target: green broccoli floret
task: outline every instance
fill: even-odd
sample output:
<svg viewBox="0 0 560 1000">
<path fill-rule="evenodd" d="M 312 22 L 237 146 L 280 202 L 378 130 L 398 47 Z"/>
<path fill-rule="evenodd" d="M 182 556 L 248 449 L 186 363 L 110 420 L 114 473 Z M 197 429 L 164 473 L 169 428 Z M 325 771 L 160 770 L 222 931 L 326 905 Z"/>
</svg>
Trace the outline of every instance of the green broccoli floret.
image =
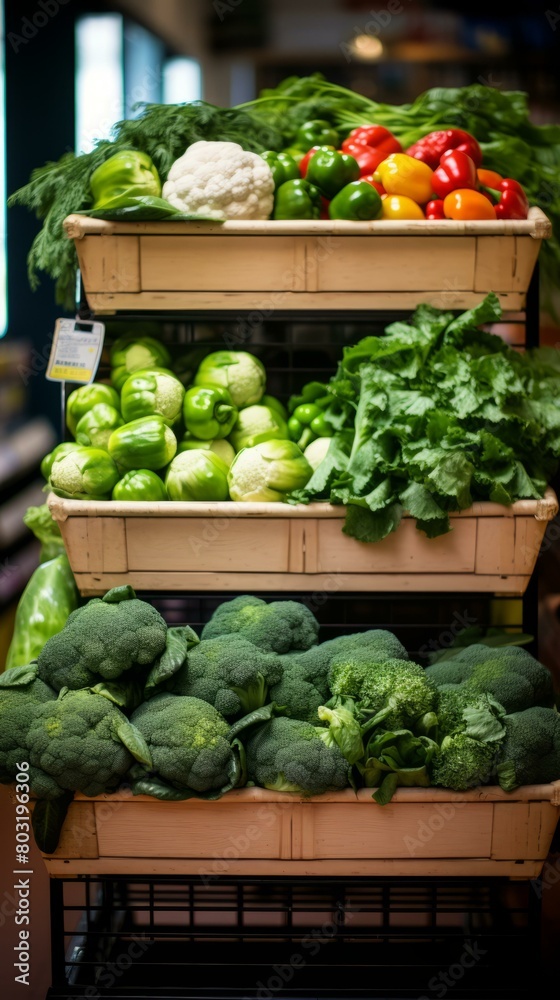
<svg viewBox="0 0 560 1000">
<path fill-rule="evenodd" d="M 344 788 L 349 784 L 349 765 L 336 744 L 329 745 L 324 739 L 329 737 L 329 729 L 322 730 L 303 721 L 284 717 L 272 718 L 255 732 L 248 740 L 246 746 L 247 768 L 249 778 L 258 785 L 276 791 L 295 792 L 306 795 L 315 795 Z"/>
<path fill-rule="evenodd" d="M 231 772 L 233 751 L 228 741 L 229 725 L 212 705 L 198 698 L 161 693 L 139 707 L 130 719 L 143 735 L 151 751 L 154 771 L 178 790 L 190 789 L 199 792 L 221 788 L 227 784 Z"/>
<path fill-rule="evenodd" d="M 329 685 L 333 695 L 353 697 L 358 703 L 363 713 L 367 712 L 370 717 L 368 725 L 370 729 L 383 722 L 386 730 L 410 728 L 421 718 L 434 710 L 436 699 L 436 689 L 426 676 L 425 670 L 416 663 L 399 659 L 389 659 L 384 662 L 374 660 L 366 647 L 335 658 L 329 670 Z"/>
<path fill-rule="evenodd" d="M 211 704 L 224 716 L 228 718 L 251 712 L 265 704 L 269 685 L 277 683 L 282 673 L 282 660 L 277 654 L 266 652 L 238 634 L 234 634 L 204 641 L 188 652 L 186 664 L 177 672 L 171 683 L 171 689 L 175 694 L 198 698 Z"/>
<path fill-rule="evenodd" d="M 468 736 L 463 732 L 445 737 L 432 765 L 432 783 L 457 791 L 462 791 L 488 782 L 492 774 L 495 763 L 498 758 L 499 743 L 486 743 Z"/>
<path fill-rule="evenodd" d="M 0 783 L 12 783 L 19 770 L 17 765 L 28 760 L 27 739 L 29 730 L 38 707 L 57 698 L 57 693 L 37 677 L 37 664 L 13 667 L 0 674 Z M 54 782 L 31 765 L 29 769 L 30 784 L 35 795 L 52 797 L 63 792 Z"/>
<path fill-rule="evenodd" d="M 535 706 L 528 709 L 506 716 L 504 720 L 506 733 L 497 770 L 499 784 L 505 791 L 511 791 L 521 785 L 548 783 L 560 779 L 560 714 L 554 709 Z"/>
<path fill-rule="evenodd" d="M 509 713 L 521 711 L 534 705 L 550 708 L 553 704 L 553 691 L 551 673 L 522 647 L 492 647 L 476 644 L 466 648 L 451 659 L 426 668 L 426 674 L 438 686 L 445 684 L 459 684 L 468 686 L 471 690 L 490 693 Z"/>
<path fill-rule="evenodd" d="M 55 781 L 60 790 L 78 791 L 89 796 L 95 796 L 115 789 L 131 767 L 134 758 L 146 764 L 152 763 L 149 752 L 143 739 L 126 717 L 109 699 L 88 689 L 74 691 L 62 690 L 56 701 L 50 701 L 37 709 L 29 729 L 27 743 L 30 763 Z"/>
<path fill-rule="evenodd" d="M 136 665 L 150 665 L 165 649 L 167 626 L 161 615 L 149 604 L 136 598 L 131 587 L 121 587 L 110 591 L 102 598 L 94 598 L 83 607 L 72 612 L 61 632 L 48 640 L 38 658 L 39 677 L 57 690 L 67 687 L 73 690 L 94 685 L 101 679 L 113 680 Z"/>
<path fill-rule="evenodd" d="M 375 651 L 375 658 L 379 662 L 392 658 L 408 659 L 408 655 L 396 636 L 386 630 L 369 630 L 365 632 L 342 636 L 326 641 L 303 652 L 286 654 L 283 658 L 283 678 L 270 690 L 270 697 L 278 705 L 284 706 L 286 714 L 292 717 L 313 723 L 317 723 L 317 709 L 331 697 L 328 681 L 328 672 L 332 661 L 338 656 L 355 649 Z"/>
<path fill-rule="evenodd" d="M 481 739 L 484 743 L 503 739 L 504 729 L 502 720 L 506 710 L 490 695 L 474 691 L 465 685 L 445 685 L 438 689 L 436 707 L 438 723 L 438 737 L 441 741 L 445 736 L 460 732 L 466 732 L 469 736 Z"/>
<path fill-rule="evenodd" d="M 304 604 L 293 601 L 282 601 L 267 603 L 261 599 L 244 595 L 220 605 L 202 631 L 201 638 L 205 640 L 233 633 L 237 633 L 262 649 L 271 652 L 286 653 L 292 650 L 305 650 L 316 644 L 319 626 L 314 616 Z"/>
</svg>

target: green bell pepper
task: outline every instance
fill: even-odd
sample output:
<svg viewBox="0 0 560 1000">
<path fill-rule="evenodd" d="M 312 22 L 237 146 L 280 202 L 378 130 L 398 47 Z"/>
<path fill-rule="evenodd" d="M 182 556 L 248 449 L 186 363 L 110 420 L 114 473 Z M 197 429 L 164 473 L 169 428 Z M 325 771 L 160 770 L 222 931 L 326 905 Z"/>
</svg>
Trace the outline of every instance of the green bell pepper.
<svg viewBox="0 0 560 1000">
<path fill-rule="evenodd" d="M 83 385 L 72 391 L 66 401 L 66 424 L 72 435 L 75 436 L 78 422 L 94 406 L 100 403 L 104 403 L 111 406 L 120 412 L 120 401 L 119 396 L 115 389 L 103 383 L 94 382 L 87 385 Z"/>
<path fill-rule="evenodd" d="M 305 152 L 315 145 L 331 145 L 338 148 L 340 142 L 338 133 L 327 120 L 315 119 L 304 123 L 298 130 L 293 144 L 296 148 L 300 148 Z"/>
<path fill-rule="evenodd" d="M 117 427 L 122 426 L 124 422 L 118 410 L 112 406 L 104 403 L 98 403 L 79 420 L 76 430 L 76 440 L 79 445 L 90 446 L 107 450 L 107 446 L 110 435 Z"/>
<path fill-rule="evenodd" d="M 300 162 L 303 158 L 305 154 L 305 150 L 294 146 L 290 146 L 280 151 L 285 154 L 290 156 L 298 166 Z"/>
<path fill-rule="evenodd" d="M 193 386 L 186 391 L 183 403 L 183 416 L 186 430 L 201 440 L 211 440 L 227 437 L 234 426 L 238 415 L 238 409 L 233 403 L 230 392 L 225 387 Z"/>
<path fill-rule="evenodd" d="M 189 501 L 220 501 L 227 500 L 229 495 L 227 478 L 228 466 L 218 455 L 211 451 L 196 449 L 179 453 L 172 461 L 167 472 L 165 482 L 170 500 Z"/>
<path fill-rule="evenodd" d="M 319 219 L 322 208 L 321 195 L 319 190 L 307 180 L 301 179 L 284 182 L 276 191 L 273 212 L 274 220 L 307 219 Z"/>
<path fill-rule="evenodd" d="M 27 665 L 37 658 L 47 641 L 64 627 L 70 613 L 74 611 L 78 604 L 78 593 L 72 572 L 66 554 L 61 554 L 39 565 L 30 578 L 19 601 L 16 612 L 12 639 L 8 652 L 5 665 L 6 670 L 15 667 Z"/>
<path fill-rule="evenodd" d="M 271 170 L 273 177 L 275 189 L 287 181 L 300 178 L 300 171 L 298 165 L 290 154 L 283 152 L 278 152 L 267 150 L 260 155 L 267 163 Z"/>
<path fill-rule="evenodd" d="M 76 442 L 62 442 L 43 458 L 40 468 L 43 477 L 48 482 L 51 472 L 52 466 L 56 458 L 65 455 L 81 446 Z"/>
<path fill-rule="evenodd" d="M 168 499 L 167 491 L 163 481 L 154 471 L 147 469 L 139 469 L 126 472 L 113 488 L 112 499 L 116 501 L 164 501 Z"/>
<path fill-rule="evenodd" d="M 109 453 L 120 470 L 130 470 L 145 469 L 156 471 L 165 467 L 173 458 L 177 449 L 177 439 L 160 414 L 137 419 L 127 423 L 114 431 L 109 439 L 108 446 Z"/>
<path fill-rule="evenodd" d="M 331 219 L 340 219 L 356 221 L 366 221 L 376 219 L 381 215 L 382 207 L 382 198 L 372 185 L 365 181 L 356 180 L 344 186 L 329 203 L 329 214 Z"/>
<path fill-rule="evenodd" d="M 107 452 L 101 449 L 83 446 L 56 459 L 51 467 L 50 484 L 56 495 L 69 499 L 100 500 L 109 499 L 113 488 L 120 476 L 113 460 Z"/>
<path fill-rule="evenodd" d="M 324 150 L 316 152 L 310 159 L 307 168 L 306 179 L 317 188 L 325 198 L 331 199 L 343 188 L 351 182 L 358 180 L 360 176 L 360 168 L 356 160 L 351 155 L 334 150 L 330 151 Z"/>
<path fill-rule="evenodd" d="M 265 394 L 260 401 L 260 404 L 277 413 L 281 416 L 284 421 L 288 421 L 288 415 L 286 407 L 275 397 Z"/>
<path fill-rule="evenodd" d="M 138 336 L 131 333 L 117 339 L 113 344 L 110 355 L 111 371 L 111 380 L 116 389 L 120 391 L 128 377 L 139 370 L 151 370 L 155 368 L 170 369 L 171 357 L 166 346 L 151 336 Z"/>
<path fill-rule="evenodd" d="M 90 180 L 90 187 L 94 200 L 93 209 L 97 210 L 111 205 L 115 207 L 119 198 L 146 195 L 161 196 L 161 182 L 157 171 L 149 155 L 137 150 L 122 150 L 109 158 L 92 173 Z"/>
<path fill-rule="evenodd" d="M 121 405 L 124 421 L 129 422 L 144 417 L 154 415 L 161 415 L 166 423 L 171 426 L 177 422 L 181 415 L 185 390 L 179 379 L 170 371 L 164 368 L 154 368 L 135 371 L 125 382 L 121 391 Z"/>
</svg>

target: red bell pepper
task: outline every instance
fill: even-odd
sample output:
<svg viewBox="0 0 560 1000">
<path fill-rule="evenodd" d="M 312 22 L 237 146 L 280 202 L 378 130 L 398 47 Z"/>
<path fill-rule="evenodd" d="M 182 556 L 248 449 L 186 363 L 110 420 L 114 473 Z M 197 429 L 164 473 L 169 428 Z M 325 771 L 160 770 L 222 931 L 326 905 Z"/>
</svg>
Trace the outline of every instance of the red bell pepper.
<svg viewBox="0 0 560 1000">
<path fill-rule="evenodd" d="M 341 149 L 355 158 L 360 166 L 361 176 L 373 174 L 378 165 L 392 153 L 402 152 L 402 145 L 389 130 L 379 125 L 364 125 L 352 130 L 349 135 L 342 143 Z"/>
<path fill-rule="evenodd" d="M 435 199 L 427 203 L 425 210 L 425 215 L 426 219 L 435 220 L 441 220 L 446 218 L 444 211 L 444 202 L 440 199 Z"/>
<path fill-rule="evenodd" d="M 496 202 L 494 206 L 497 219 L 505 220 L 510 219 L 517 220 L 527 219 L 529 207 L 529 202 L 522 186 L 513 178 L 503 178 L 495 172 L 487 171 L 479 171 L 479 179 L 487 188 L 488 194 L 493 196 Z"/>
<path fill-rule="evenodd" d="M 477 171 L 474 161 L 465 153 L 457 149 L 450 149 L 442 154 L 439 165 L 432 175 L 432 187 L 435 194 L 440 198 L 445 198 L 450 192 L 459 188 L 464 189 L 476 189 L 478 185 Z"/>
<path fill-rule="evenodd" d="M 361 176 L 361 180 L 370 184 L 377 190 L 380 195 L 382 195 L 386 193 L 384 188 L 382 184 L 375 178 L 374 174 L 369 174 Z"/>
<path fill-rule="evenodd" d="M 335 149 L 335 146 L 325 145 L 318 145 L 311 147 L 299 162 L 299 167 L 301 175 L 304 179 L 306 177 L 309 161 L 314 154 L 319 151 L 324 151 L 326 150 L 331 151 Z"/>
<path fill-rule="evenodd" d="M 470 156 L 478 168 L 482 162 L 482 152 L 476 139 L 470 133 L 457 129 L 450 129 L 442 131 L 435 131 L 425 136 L 406 150 L 409 155 L 423 161 L 434 170 L 438 167 L 442 154 L 448 150 L 456 149 Z"/>
</svg>

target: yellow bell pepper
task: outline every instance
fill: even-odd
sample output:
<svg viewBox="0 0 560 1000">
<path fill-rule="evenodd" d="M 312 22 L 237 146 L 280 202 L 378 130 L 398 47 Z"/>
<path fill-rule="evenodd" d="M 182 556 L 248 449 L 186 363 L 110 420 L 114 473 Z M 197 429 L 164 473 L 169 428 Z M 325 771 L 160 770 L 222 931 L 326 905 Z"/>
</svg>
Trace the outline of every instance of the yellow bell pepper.
<svg viewBox="0 0 560 1000">
<path fill-rule="evenodd" d="M 382 198 L 382 209 L 380 219 L 395 220 L 408 220 L 425 219 L 424 213 L 419 205 L 409 197 L 402 195 L 384 195 Z"/>
<path fill-rule="evenodd" d="M 393 153 L 380 163 L 373 178 L 380 181 L 387 194 L 406 196 L 418 204 L 425 204 L 433 197 L 432 190 L 432 178 L 433 172 L 427 164 L 415 158 L 403 153 Z"/>
</svg>

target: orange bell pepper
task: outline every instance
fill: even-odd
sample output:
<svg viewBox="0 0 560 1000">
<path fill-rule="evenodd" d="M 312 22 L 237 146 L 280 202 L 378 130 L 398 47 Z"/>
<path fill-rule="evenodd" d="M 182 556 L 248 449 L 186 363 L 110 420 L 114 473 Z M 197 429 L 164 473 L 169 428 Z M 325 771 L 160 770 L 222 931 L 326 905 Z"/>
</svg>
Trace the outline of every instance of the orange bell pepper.
<svg viewBox="0 0 560 1000">
<path fill-rule="evenodd" d="M 478 180 L 481 185 L 493 189 L 497 188 L 503 179 L 501 175 L 495 171 L 483 168 L 479 168 L 477 171 Z"/>
<path fill-rule="evenodd" d="M 444 200 L 444 214 L 446 218 L 457 220 L 496 220 L 496 212 L 489 198 L 482 193 L 471 189 L 458 189 L 448 194 Z"/>
<path fill-rule="evenodd" d="M 403 153 L 393 153 L 380 163 L 374 175 L 374 180 L 379 180 L 388 194 L 408 197 L 418 204 L 425 204 L 433 197 L 432 184 L 433 171 L 422 161 Z"/>
<path fill-rule="evenodd" d="M 393 220 L 420 220 L 425 218 L 424 213 L 418 203 L 408 196 L 400 195 L 390 195 L 386 194 L 382 196 L 382 209 L 380 219 Z"/>
</svg>

